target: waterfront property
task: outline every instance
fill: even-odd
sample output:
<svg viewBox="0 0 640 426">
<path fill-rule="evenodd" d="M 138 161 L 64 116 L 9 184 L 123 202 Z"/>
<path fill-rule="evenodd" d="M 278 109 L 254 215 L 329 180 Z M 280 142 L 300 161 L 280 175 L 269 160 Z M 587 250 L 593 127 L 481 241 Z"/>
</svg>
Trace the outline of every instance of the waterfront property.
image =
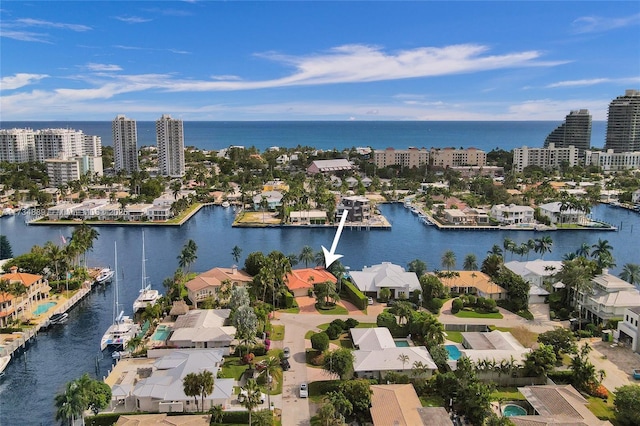
<svg viewBox="0 0 640 426">
<path fill-rule="evenodd" d="M 185 286 L 188 291 L 188 297 L 195 306 L 200 302 L 206 299 L 211 298 L 215 300 L 220 300 L 223 284 L 228 283 L 228 285 L 233 287 L 240 286 L 245 286 L 252 282 L 253 277 L 248 274 L 234 265 L 232 268 L 226 268 L 216 267 L 200 274 L 186 283 Z"/>
<path fill-rule="evenodd" d="M 105 380 L 112 390 L 112 400 L 110 410 L 114 410 L 120 407 L 129 412 L 137 410 L 150 413 L 183 412 L 197 411 L 193 397 L 185 395 L 182 381 L 188 373 L 199 373 L 205 370 L 211 371 L 216 378 L 223 360 L 223 352 L 217 349 L 192 349 L 188 350 L 150 349 L 147 354 L 147 358 L 136 358 L 120 360 Z M 210 408 L 220 404 L 227 410 L 230 406 L 230 402 L 233 396 L 234 379 L 215 378 L 214 387 L 213 392 L 204 398 L 204 407 L 197 407 L 206 411 Z"/>
<path fill-rule="evenodd" d="M 32 308 L 34 303 L 48 299 L 51 288 L 49 287 L 48 282 L 43 276 L 20 272 L 15 266 L 10 269 L 10 273 L 0 275 L 0 280 L 7 280 L 11 283 L 21 284 L 24 287 L 25 293 L 19 296 L 9 293 L 0 293 L 0 327 L 6 327 L 10 321 L 25 317 L 26 313 Z M 46 308 L 38 306 L 34 314 L 38 315 L 45 312 L 51 307 Z"/>
<path fill-rule="evenodd" d="M 385 262 L 369 267 L 364 267 L 362 271 L 351 271 L 350 275 L 353 282 L 365 295 L 372 297 L 379 297 L 381 288 L 388 288 L 391 292 L 391 298 L 409 298 L 413 291 L 421 289 L 417 275 L 413 272 L 408 272 L 399 265 L 395 265 L 389 262 Z"/>
<path fill-rule="evenodd" d="M 547 261 L 540 259 L 524 262 L 512 261 L 505 263 L 505 267 L 521 277 L 526 281 L 530 283 L 529 300 L 530 304 L 544 303 L 549 295 L 547 288 L 551 287 L 556 281 L 553 276 L 562 269 L 562 261 Z"/>
<path fill-rule="evenodd" d="M 630 308 L 625 310 L 623 320 L 618 322 L 618 327 L 615 332 L 619 341 L 626 344 L 635 352 L 640 352 L 640 334 L 639 330 L 640 312 L 640 306 L 638 307 Z"/>
<path fill-rule="evenodd" d="M 578 224 L 583 225 L 588 222 L 585 211 L 573 208 L 568 208 L 560 202 L 549 202 L 551 203 L 546 203 L 539 206 L 540 214 L 548 218 L 552 224 Z"/>
<path fill-rule="evenodd" d="M 167 343 L 172 347 L 183 348 L 216 348 L 224 355 L 229 355 L 230 351 L 230 347 L 235 338 L 236 328 L 225 324 L 231 312 L 229 309 L 213 309 L 204 310 L 196 309 L 178 317 L 173 327 L 173 332 Z"/>
<path fill-rule="evenodd" d="M 628 308 L 640 307 L 640 291 L 633 285 L 609 273 L 608 269 L 604 269 L 602 273 L 593 278 L 589 290 L 579 291 L 576 302 L 581 308 L 584 317 L 596 323 L 602 323 L 611 319 L 621 319 Z"/>
<path fill-rule="evenodd" d="M 524 347 L 508 332 L 495 330 L 491 332 L 465 332 L 461 333 L 463 338 L 462 349 L 459 348 L 460 356 L 465 356 L 475 363 L 484 360 L 490 360 L 498 362 L 507 361 L 514 359 L 517 363 L 521 363 L 525 355 L 530 352 L 530 349 Z M 448 348 L 449 353 L 455 355 L 455 350 Z"/>
<path fill-rule="evenodd" d="M 441 279 L 442 282 L 451 292 L 463 294 L 473 294 L 478 296 L 495 300 L 504 300 L 507 296 L 507 291 L 500 286 L 494 283 L 488 275 L 480 271 L 470 271 L 460 270 L 453 273 L 451 277 Z"/>
<path fill-rule="evenodd" d="M 335 284 L 337 283 L 337 278 L 329 272 L 323 268 L 318 267 L 316 268 L 306 268 L 293 270 L 285 276 L 284 280 L 289 290 L 293 295 L 295 297 L 307 296 L 309 291 L 314 289 L 314 284 L 317 284 L 329 281 Z"/>
</svg>

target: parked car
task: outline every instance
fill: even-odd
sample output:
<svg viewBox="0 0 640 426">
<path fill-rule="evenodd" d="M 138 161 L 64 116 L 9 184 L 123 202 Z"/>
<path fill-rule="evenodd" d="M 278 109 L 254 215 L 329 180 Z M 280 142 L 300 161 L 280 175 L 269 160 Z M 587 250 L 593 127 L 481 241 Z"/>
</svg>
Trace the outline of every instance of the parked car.
<svg viewBox="0 0 640 426">
<path fill-rule="evenodd" d="M 289 359 L 283 359 L 281 362 L 281 367 L 283 371 L 288 371 L 290 368 L 290 364 L 288 360 Z"/>
<path fill-rule="evenodd" d="M 368 297 L 368 305 L 373 305 L 374 302 L 372 297 Z"/>
<path fill-rule="evenodd" d="M 247 397 L 247 391 L 242 389 L 238 396 L 238 401 L 241 402 Z M 260 404 L 263 404 L 266 400 L 266 394 L 265 394 L 261 392 L 260 395 Z"/>
<path fill-rule="evenodd" d="M 308 396 L 308 387 L 306 383 L 302 383 L 300 386 L 299 395 L 300 393 L 300 398 L 307 398 Z"/>
<path fill-rule="evenodd" d="M 289 347 L 285 347 L 283 351 L 283 355 L 284 359 L 288 359 L 290 356 L 290 349 Z"/>
</svg>

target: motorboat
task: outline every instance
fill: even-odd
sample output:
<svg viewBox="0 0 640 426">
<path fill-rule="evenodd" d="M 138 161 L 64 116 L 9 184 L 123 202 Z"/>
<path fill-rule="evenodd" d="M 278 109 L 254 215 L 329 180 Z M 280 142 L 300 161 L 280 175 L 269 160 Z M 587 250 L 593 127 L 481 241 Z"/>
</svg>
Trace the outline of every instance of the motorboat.
<svg viewBox="0 0 640 426">
<path fill-rule="evenodd" d="M 225 202 L 222 202 L 221 206 L 224 208 L 226 208 L 230 207 L 230 203 L 227 201 L 223 201 Z"/>
<path fill-rule="evenodd" d="M 0 359 L 0 376 L 3 375 L 4 375 L 4 371 L 7 366 L 11 360 L 11 356 L 9 355 L 5 355 L 7 356 L 1 356 Z"/>
<path fill-rule="evenodd" d="M 112 281 L 115 271 L 109 268 L 105 268 L 100 271 L 100 272 L 98 276 L 95 281 L 98 284 L 104 284 Z"/>
<path fill-rule="evenodd" d="M 104 334 L 101 340 L 101 350 L 103 351 L 108 348 L 112 348 L 116 350 L 122 350 L 126 348 L 128 342 L 136 335 L 139 330 L 138 325 L 129 317 L 124 315 L 124 311 L 120 311 L 118 283 L 117 270 L 117 246 L 114 242 L 115 250 L 115 282 L 114 295 L 113 322 Z"/>
<path fill-rule="evenodd" d="M 145 256 L 144 233 L 142 235 L 142 277 L 140 293 L 133 303 L 133 310 L 134 314 L 139 311 L 146 309 L 147 306 L 154 305 L 161 296 L 158 290 L 152 289 L 150 285 L 147 282 L 148 278 L 146 275 L 146 260 Z"/>
<path fill-rule="evenodd" d="M 67 322 L 69 314 L 65 312 L 61 313 L 58 313 L 54 314 L 49 318 L 48 323 L 50 325 L 54 325 L 63 324 Z"/>
</svg>

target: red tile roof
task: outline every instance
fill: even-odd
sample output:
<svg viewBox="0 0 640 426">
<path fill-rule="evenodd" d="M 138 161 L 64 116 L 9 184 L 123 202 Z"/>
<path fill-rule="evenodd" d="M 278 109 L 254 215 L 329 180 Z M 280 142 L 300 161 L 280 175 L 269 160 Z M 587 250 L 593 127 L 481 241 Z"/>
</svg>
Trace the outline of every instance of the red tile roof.
<svg viewBox="0 0 640 426">
<path fill-rule="evenodd" d="M 289 274 L 285 278 L 287 286 L 290 290 L 312 288 L 315 283 L 319 283 L 329 281 L 337 283 L 336 277 L 326 270 L 321 268 L 306 268 L 304 269 L 300 269 L 294 270 Z"/>
</svg>

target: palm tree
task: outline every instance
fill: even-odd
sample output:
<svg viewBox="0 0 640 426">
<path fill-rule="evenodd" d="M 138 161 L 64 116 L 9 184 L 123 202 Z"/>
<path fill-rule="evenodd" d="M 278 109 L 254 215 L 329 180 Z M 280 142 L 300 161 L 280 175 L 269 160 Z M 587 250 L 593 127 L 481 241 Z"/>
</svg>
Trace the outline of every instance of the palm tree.
<svg viewBox="0 0 640 426">
<path fill-rule="evenodd" d="M 305 245 L 302 249 L 302 250 L 299 256 L 299 261 L 304 263 L 306 268 L 307 266 L 308 268 L 308 264 L 314 261 L 315 257 L 315 254 L 313 248 L 307 245 Z"/>
<path fill-rule="evenodd" d="M 56 395 L 55 400 L 55 404 L 57 409 L 56 416 L 56 420 L 64 420 L 69 422 L 69 425 L 74 425 L 76 416 L 82 416 L 85 408 L 85 400 L 82 389 L 75 380 L 67 383 L 66 388 L 64 392 Z"/>
<path fill-rule="evenodd" d="M 490 255 L 502 256 L 503 252 L 503 250 L 496 244 L 494 244 L 490 250 L 487 253 Z"/>
<path fill-rule="evenodd" d="M 456 262 L 456 257 L 454 252 L 450 250 L 447 250 L 443 255 L 441 259 L 441 263 L 443 267 L 447 269 L 448 272 L 451 272 L 451 269 L 455 268 Z"/>
<path fill-rule="evenodd" d="M 592 245 L 591 257 L 597 260 L 598 266 L 601 269 L 608 267 L 615 266 L 611 252 L 613 248 L 608 242 L 608 240 L 599 239 L 597 243 Z"/>
<path fill-rule="evenodd" d="M 278 379 L 279 381 L 281 369 L 280 361 L 277 357 L 273 356 L 268 356 L 262 363 L 264 368 L 261 374 L 266 375 L 267 390 L 268 404 L 270 408 L 271 406 L 270 396 L 271 390 L 271 378 Z"/>
<path fill-rule="evenodd" d="M 467 271 L 473 271 L 478 270 L 477 257 L 473 254 L 469 254 L 465 256 L 465 257 L 463 265 L 463 269 Z"/>
<path fill-rule="evenodd" d="M 543 237 L 535 240 L 535 246 L 534 251 L 537 252 L 535 253 L 540 252 L 542 260 L 544 258 L 544 254 L 547 252 L 551 253 L 552 249 L 551 248 L 553 244 L 553 242 L 550 236 L 545 236 Z"/>
<path fill-rule="evenodd" d="M 505 238 L 503 242 L 504 253 L 509 252 L 511 252 L 513 255 L 514 250 L 516 247 L 516 245 L 514 241 L 509 238 Z"/>
<path fill-rule="evenodd" d="M 401 361 L 403 366 L 403 370 L 405 369 L 405 365 L 408 361 L 409 363 L 409 356 L 406 354 L 400 354 L 397 359 Z"/>
<path fill-rule="evenodd" d="M 236 264 L 238 263 L 241 256 L 242 250 L 238 245 L 234 246 L 231 253 L 234 260 Z"/>
<path fill-rule="evenodd" d="M 191 239 L 187 241 L 187 242 L 183 248 L 178 258 L 179 263 L 179 267 L 188 271 L 191 264 L 195 262 L 197 258 L 197 246 L 195 242 Z"/>
<path fill-rule="evenodd" d="M 132 353 L 139 347 L 143 340 L 141 336 L 136 335 L 129 340 L 126 345 L 126 349 L 130 351 Z"/>
<path fill-rule="evenodd" d="M 623 266 L 623 270 L 620 274 L 620 278 L 632 284 L 636 285 L 640 285 L 640 265 L 638 264 L 627 263 Z"/>
<path fill-rule="evenodd" d="M 198 376 L 200 387 L 201 399 L 202 403 L 201 405 L 204 412 L 204 399 L 213 392 L 215 379 L 212 372 L 209 370 L 203 370 Z"/>
<path fill-rule="evenodd" d="M 246 384 L 242 389 L 246 394 L 241 404 L 249 411 L 249 425 L 251 425 L 251 420 L 252 412 L 260 403 L 261 392 L 255 379 L 249 379 Z"/>
<path fill-rule="evenodd" d="M 188 373 L 183 379 L 183 391 L 186 396 L 190 396 L 194 397 L 194 401 L 196 405 L 196 411 L 198 411 L 198 397 L 201 393 L 201 389 L 200 378 L 197 373 Z"/>
<path fill-rule="evenodd" d="M 582 257 L 586 258 L 590 255 L 590 251 L 591 247 L 588 243 L 584 242 L 583 242 L 580 247 L 576 250 L 575 254 Z"/>
</svg>

